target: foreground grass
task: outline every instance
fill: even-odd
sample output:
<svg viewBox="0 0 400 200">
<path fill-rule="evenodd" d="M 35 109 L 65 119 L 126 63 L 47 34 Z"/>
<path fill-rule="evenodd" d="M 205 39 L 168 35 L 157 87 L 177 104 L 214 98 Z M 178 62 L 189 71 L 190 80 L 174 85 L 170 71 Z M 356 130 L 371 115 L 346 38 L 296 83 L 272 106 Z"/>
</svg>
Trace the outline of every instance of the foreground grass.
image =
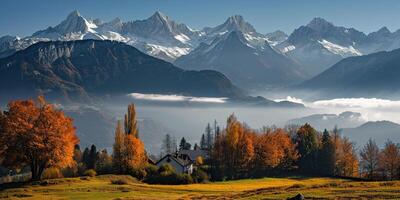
<svg viewBox="0 0 400 200">
<path fill-rule="evenodd" d="M 159 185 L 152 185 L 141 183 L 127 176 L 111 176 L 101 176 L 93 178 L 73 178 L 57 179 L 49 181 L 49 185 L 43 186 L 30 184 L 16 188 L 6 189 L 0 190 L 0 199 L 94 199 L 98 200 L 107 199 L 119 199 L 123 200 L 128 199 L 285 199 L 301 193 L 308 199 L 347 199 L 351 198 L 360 199 L 400 199 L 400 181 L 386 182 L 360 182 L 342 179 L 322 178 L 276 178 L 248 179 L 235 181 L 219 182 L 204 184 L 176 185 L 177 186 Z M 126 184 L 120 185 L 111 184 L 111 180 L 120 179 L 122 178 L 126 180 Z"/>
</svg>

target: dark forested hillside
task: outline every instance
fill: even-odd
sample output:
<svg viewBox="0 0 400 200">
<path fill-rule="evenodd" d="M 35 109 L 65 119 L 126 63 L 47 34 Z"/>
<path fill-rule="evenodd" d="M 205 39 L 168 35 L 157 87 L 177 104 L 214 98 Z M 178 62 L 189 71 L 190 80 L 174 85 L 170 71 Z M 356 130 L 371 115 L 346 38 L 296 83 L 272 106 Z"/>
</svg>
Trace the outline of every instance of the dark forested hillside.
<svg viewBox="0 0 400 200">
<path fill-rule="evenodd" d="M 41 42 L 0 60 L 0 93 L 7 95 L 21 93 L 27 95 L 32 95 L 38 93 L 46 94 L 46 96 L 67 99 L 87 99 L 90 95 L 124 94 L 132 92 L 155 93 L 176 93 L 197 96 L 212 96 L 237 97 L 243 94 L 221 73 L 209 70 L 205 71 L 185 71 L 165 61 L 146 55 L 133 47 L 119 42 L 90 40 L 63 42 L 59 41 L 47 42 Z"/>
</svg>

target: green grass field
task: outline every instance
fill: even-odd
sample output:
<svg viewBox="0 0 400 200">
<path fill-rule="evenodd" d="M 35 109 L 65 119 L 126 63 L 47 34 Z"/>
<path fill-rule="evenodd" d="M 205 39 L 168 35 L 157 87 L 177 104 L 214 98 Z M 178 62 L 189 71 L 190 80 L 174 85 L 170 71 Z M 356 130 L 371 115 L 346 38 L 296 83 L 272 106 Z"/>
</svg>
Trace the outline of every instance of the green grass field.
<svg viewBox="0 0 400 200">
<path fill-rule="evenodd" d="M 175 199 L 285 199 L 301 192 L 308 199 L 400 199 L 400 181 L 386 182 L 361 182 L 341 179 L 321 178 L 275 178 L 249 179 L 234 181 L 218 182 L 203 184 L 177 185 L 173 186 L 167 185 L 152 185 L 141 183 L 127 176 L 116 176 L 110 175 L 90 178 L 86 177 L 82 178 L 70 178 L 49 180 L 47 186 L 29 184 L 16 188 L 4 189 L 0 191 L 0 199 L 93 199 L 97 200 L 110 199 Z M 120 185 L 112 184 L 111 180 L 121 179 L 128 180 L 126 184 Z"/>
</svg>

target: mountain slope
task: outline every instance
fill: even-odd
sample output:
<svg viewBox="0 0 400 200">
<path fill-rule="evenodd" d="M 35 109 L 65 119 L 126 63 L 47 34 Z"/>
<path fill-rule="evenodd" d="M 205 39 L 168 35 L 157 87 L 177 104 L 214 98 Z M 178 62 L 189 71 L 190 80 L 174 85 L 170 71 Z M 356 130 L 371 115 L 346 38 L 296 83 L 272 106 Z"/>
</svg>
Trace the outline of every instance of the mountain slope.
<svg viewBox="0 0 400 200">
<path fill-rule="evenodd" d="M 360 113 L 350 112 L 351 111 L 347 111 L 339 114 L 316 114 L 294 119 L 288 121 L 287 124 L 302 125 L 306 123 L 310 124 L 315 128 L 320 131 L 323 131 L 324 129 L 331 130 L 336 126 L 340 128 L 349 128 L 356 127 L 360 125 L 365 122 Z"/>
<path fill-rule="evenodd" d="M 171 61 L 182 55 L 187 54 L 193 46 L 197 45 L 197 39 L 201 32 L 190 29 L 186 24 L 177 23 L 162 13 L 157 11 L 147 19 L 143 20 L 136 20 L 124 22 L 117 18 L 109 22 L 104 23 L 99 20 L 90 20 L 85 18 L 77 11 L 73 11 L 59 24 L 53 27 L 48 27 L 47 29 L 38 31 L 28 37 L 20 39 L 15 39 L 14 42 L 4 47 L 0 46 L 0 58 L 10 55 L 14 52 L 19 50 L 24 49 L 34 43 L 42 41 L 57 40 L 66 41 L 87 39 L 108 40 L 112 40 L 124 42 L 135 47 L 148 54 L 169 61 Z"/>
<path fill-rule="evenodd" d="M 364 56 L 352 57 L 344 59 L 322 73 L 307 81 L 299 85 L 299 88 L 313 90 L 325 91 L 325 92 L 342 96 L 346 95 L 355 96 L 371 96 L 373 93 L 374 97 L 380 94 L 386 94 L 394 95 L 399 94 L 400 90 L 398 86 L 400 83 L 400 49 L 398 49 L 393 51 L 376 53 Z"/>
<path fill-rule="evenodd" d="M 352 28 L 339 27 L 321 18 L 315 18 L 305 26 L 301 26 L 292 33 L 285 42 L 281 43 L 278 47 L 285 54 L 301 63 L 307 70 L 310 74 L 314 75 L 321 72 L 345 57 L 362 55 L 361 51 L 355 47 L 364 41 L 367 37 L 365 34 Z"/>
<path fill-rule="evenodd" d="M 365 145 L 370 138 L 375 140 L 378 145 L 382 147 L 388 139 L 393 140 L 396 144 L 400 139 L 400 124 L 388 121 L 376 121 L 374 122 L 368 122 L 358 127 L 354 128 L 350 128 L 342 129 L 341 132 L 343 135 L 349 137 L 351 141 L 356 141 L 358 146 Z"/>
<path fill-rule="evenodd" d="M 273 85 L 282 85 L 294 83 L 304 80 L 304 75 L 301 70 L 301 67 L 288 58 L 272 49 L 266 41 L 261 49 L 254 46 L 246 39 L 246 35 L 242 32 L 236 31 L 232 31 L 217 38 L 210 44 L 203 43 L 197 48 L 187 55 L 181 57 L 175 61 L 175 64 L 185 69 L 212 69 L 220 71 L 228 76 L 233 82 L 242 87 L 253 89 L 256 88 L 264 88 Z"/>
<path fill-rule="evenodd" d="M 92 40 L 82 40 L 65 42 L 40 42 L 9 57 L 0 60 L 0 94 L 20 93 L 27 94 L 44 93 L 53 97 L 63 97 L 69 99 L 86 99 L 89 95 L 126 94 L 133 92 L 169 94 L 174 93 L 186 94 L 194 96 L 202 96 L 235 97 L 242 96 L 241 92 L 221 73 L 213 71 L 186 71 L 176 67 L 169 63 L 144 54 L 133 47 L 119 42 Z"/>
</svg>

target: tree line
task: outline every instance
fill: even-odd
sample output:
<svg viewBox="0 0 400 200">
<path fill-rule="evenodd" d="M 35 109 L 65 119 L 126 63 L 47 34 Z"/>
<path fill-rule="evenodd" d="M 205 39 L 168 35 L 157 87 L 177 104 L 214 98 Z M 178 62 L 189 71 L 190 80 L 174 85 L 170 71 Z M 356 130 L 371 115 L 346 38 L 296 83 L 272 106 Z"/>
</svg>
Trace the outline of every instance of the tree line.
<svg viewBox="0 0 400 200">
<path fill-rule="evenodd" d="M 32 180 L 38 180 L 44 176 L 51 177 L 61 173 L 65 176 L 91 175 L 112 173 L 117 174 L 129 174 L 149 183 L 187 183 L 203 181 L 210 177 L 213 181 L 223 180 L 293 174 L 319 176 L 359 177 L 376 180 L 392 180 L 400 178 L 400 150 L 398 145 L 389 140 L 381 150 L 371 138 L 358 152 L 353 142 L 341 135 L 337 127 L 330 131 L 317 132 L 309 123 L 301 126 L 287 126 L 283 128 L 267 127 L 260 130 L 254 130 L 244 123 L 239 121 L 233 113 L 227 118 L 226 127 L 221 129 L 215 121 L 212 127 L 209 123 L 200 138 L 200 144 L 195 144 L 193 149 L 202 149 L 209 153 L 207 157 L 195 161 L 196 169 L 193 176 L 178 174 L 169 166 L 157 167 L 150 164 L 144 144 L 140 139 L 137 124 L 136 113 L 134 104 L 129 105 L 123 121 L 117 121 L 112 156 L 105 150 L 97 150 L 95 144 L 81 151 L 73 120 L 51 104 L 47 103 L 42 96 L 35 100 L 16 100 L 9 103 L 6 111 L 0 112 L 0 165 L 14 169 L 19 169 L 28 166 L 32 174 Z M 192 145 L 183 137 L 178 145 L 173 137 L 168 133 L 163 141 L 163 152 L 172 153 L 178 150 L 191 149 Z"/>
</svg>

